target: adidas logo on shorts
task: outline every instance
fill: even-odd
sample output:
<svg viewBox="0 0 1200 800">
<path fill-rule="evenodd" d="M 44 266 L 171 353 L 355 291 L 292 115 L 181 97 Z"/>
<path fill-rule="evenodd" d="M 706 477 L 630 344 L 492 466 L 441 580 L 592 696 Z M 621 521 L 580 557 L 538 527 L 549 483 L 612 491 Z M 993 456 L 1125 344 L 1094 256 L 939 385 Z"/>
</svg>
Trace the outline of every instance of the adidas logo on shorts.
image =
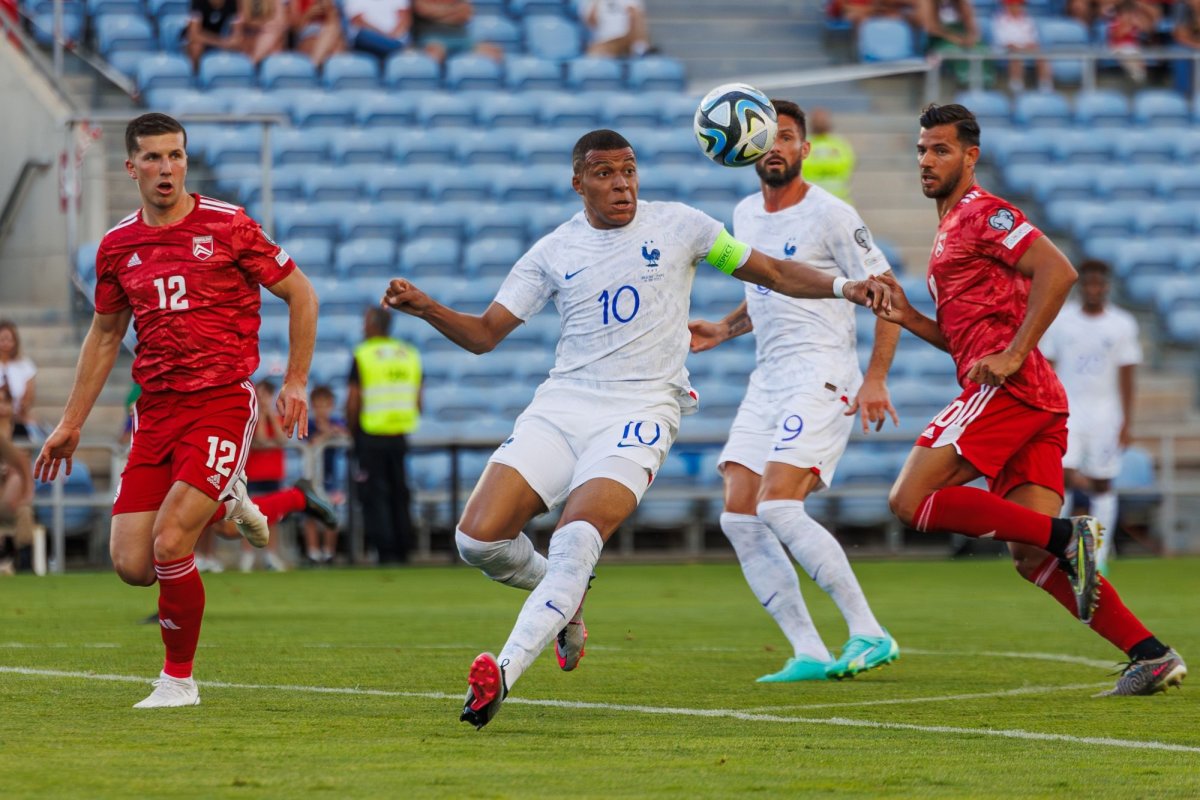
<svg viewBox="0 0 1200 800">
<path fill-rule="evenodd" d="M 216 488 L 220 488 L 220 476 L 216 474 L 210 476 L 207 480 L 212 485 Z"/>
</svg>

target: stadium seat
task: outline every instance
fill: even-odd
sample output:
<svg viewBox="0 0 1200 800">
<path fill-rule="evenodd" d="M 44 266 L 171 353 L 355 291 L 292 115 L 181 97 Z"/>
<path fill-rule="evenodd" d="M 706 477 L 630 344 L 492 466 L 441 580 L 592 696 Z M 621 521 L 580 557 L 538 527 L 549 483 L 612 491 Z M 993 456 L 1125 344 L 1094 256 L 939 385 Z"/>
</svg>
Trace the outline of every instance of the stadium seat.
<svg viewBox="0 0 1200 800">
<path fill-rule="evenodd" d="M 667 131 L 662 135 L 638 143 L 638 154 L 639 165 L 646 164 L 654 166 L 665 165 L 690 165 L 694 167 L 701 164 L 702 155 L 699 153 L 694 136 L 689 128 L 685 131 Z"/>
<path fill-rule="evenodd" d="M 529 165 L 524 167 L 515 168 L 507 168 L 502 172 L 495 173 L 492 177 L 492 196 L 497 200 L 505 203 L 516 202 L 540 202 L 560 196 L 570 185 L 557 167 L 550 165 Z"/>
<path fill-rule="evenodd" d="M 1102 127 L 1111 127 L 1126 128 L 1130 118 L 1131 111 L 1129 102 L 1123 94 L 1108 90 L 1081 92 L 1076 96 L 1074 119 L 1077 125 L 1091 129 Z"/>
<path fill-rule="evenodd" d="M 582 39 L 579 29 L 575 24 L 557 16 L 536 15 L 523 18 L 524 38 L 526 49 L 529 53 L 538 57 L 560 61 L 575 58 L 582 53 Z"/>
<path fill-rule="evenodd" d="M 86 0 L 85 4 L 88 16 L 94 20 L 98 17 L 127 15 L 144 16 L 144 9 L 140 0 Z"/>
<path fill-rule="evenodd" d="M 1091 129 L 1089 130 L 1066 130 L 1054 135 L 1051 142 L 1056 160 L 1077 165 L 1091 164 L 1111 166 L 1113 164 L 1117 141 L 1123 133 L 1120 129 Z"/>
<path fill-rule="evenodd" d="M 207 137 L 205 160 L 212 164 L 248 164 L 259 165 L 261 161 L 262 132 L 250 126 L 228 126 L 213 131 Z"/>
<path fill-rule="evenodd" d="M 382 165 L 391 160 L 391 139 L 377 131 L 357 128 L 349 128 L 333 132 L 330 139 L 330 153 L 332 158 L 342 165 Z"/>
<path fill-rule="evenodd" d="M 204 89 L 215 89 L 223 87 L 250 88 L 255 86 L 255 67 L 248 57 L 240 53 L 223 51 L 207 52 L 200 61 L 197 76 L 198 85 Z"/>
<path fill-rule="evenodd" d="M 914 46 L 912 30 L 908 24 L 896 19 L 876 18 L 866 20 L 859 25 L 857 37 L 857 49 L 860 60 L 870 62 L 894 61 L 914 58 L 917 56 Z"/>
<path fill-rule="evenodd" d="M 622 63 L 617 59 L 583 56 L 566 62 L 566 84 L 570 89 L 586 91 L 616 91 L 624 88 L 624 79 Z"/>
<path fill-rule="evenodd" d="M 671 93 L 666 95 L 659 95 L 661 116 L 662 122 L 669 129 L 683 128 L 690 131 L 693 124 L 695 114 L 701 98 L 677 93 Z"/>
<path fill-rule="evenodd" d="M 374 201 L 418 201 L 429 197 L 429 187 L 434 177 L 439 170 L 439 166 L 432 164 L 422 164 L 413 166 L 388 165 L 379 167 L 368 176 L 365 187 L 367 193 Z"/>
<path fill-rule="evenodd" d="M 352 99 L 337 93 L 325 93 L 318 91 L 312 91 L 296 99 L 291 105 L 292 120 L 297 127 L 310 129 L 332 127 L 344 130 L 354 123 L 356 110 Z"/>
<path fill-rule="evenodd" d="M 975 114 L 987 136 L 995 126 L 1008 127 L 1011 117 L 1011 105 L 1007 96 L 997 91 L 979 90 L 961 92 L 955 97 L 955 102 L 968 108 Z"/>
<path fill-rule="evenodd" d="M 633 145 L 638 153 L 641 149 L 639 143 L 627 129 L 635 127 L 653 129 L 654 137 L 642 137 L 640 141 L 647 141 L 662 135 L 660 107 L 644 94 L 621 94 L 608 98 L 601 104 L 603 111 L 603 124 L 616 130 L 620 130 Z"/>
<path fill-rule="evenodd" d="M 1014 121 L 1023 126 L 1036 127 L 1068 127 L 1071 123 L 1071 114 L 1069 105 L 1063 95 L 1053 92 L 1030 92 L 1017 96 L 1014 106 Z"/>
<path fill-rule="evenodd" d="M 498 45 L 507 50 L 515 50 L 519 48 L 522 36 L 520 27 L 507 17 L 499 15 L 477 13 L 468 24 L 468 30 L 469 38 L 474 42 L 484 42 Z"/>
<path fill-rule="evenodd" d="M 503 80 L 503 70 L 498 62 L 488 57 L 474 54 L 465 54 L 452 57 L 445 62 L 444 84 L 448 89 L 456 91 L 465 90 L 493 90 L 501 87 Z"/>
<path fill-rule="evenodd" d="M 1196 221 L 1196 208 L 1188 203 L 1146 203 L 1142 202 L 1134 212 L 1138 235 L 1149 238 L 1162 237 L 1184 237 L 1192 235 Z"/>
<path fill-rule="evenodd" d="M 1006 171 L 1012 167 L 1031 164 L 1036 165 L 1048 164 L 1053 161 L 1057 137 L 1031 135 L 1026 131 L 1011 130 L 1013 131 L 995 131 L 984 134 L 986 147 L 985 152 L 989 152 L 991 161 L 1004 166 Z"/>
<path fill-rule="evenodd" d="M 179 14 L 188 14 L 190 10 L 190 4 L 188 0 L 146 0 L 145 7 L 152 19 L 159 19 L 165 16 Z"/>
<path fill-rule="evenodd" d="M 493 275 L 503 275 L 508 273 L 516 262 L 523 254 L 525 250 L 523 238 L 490 236 L 470 240 L 463 253 L 463 271 L 470 276 Z"/>
<path fill-rule="evenodd" d="M 171 13 L 157 18 L 157 40 L 160 48 L 166 52 L 177 53 L 182 51 L 182 36 L 190 21 L 190 15 L 186 13 Z"/>
<path fill-rule="evenodd" d="M 1031 190 L 1038 202 L 1045 203 L 1052 199 L 1075 199 L 1088 200 L 1095 199 L 1094 184 L 1098 176 L 1091 171 L 1070 167 L 1047 167 L 1039 168 L 1031 183 Z"/>
<path fill-rule="evenodd" d="M 409 240 L 415 240 L 428 237 L 461 238 L 465 227 L 465 221 L 475 204 L 442 203 L 435 205 L 419 205 L 412 207 L 403 221 L 405 238 Z"/>
<path fill-rule="evenodd" d="M 1095 178 L 1095 188 L 1101 196 L 1114 200 L 1150 200 L 1155 197 L 1157 184 L 1156 175 L 1139 170 L 1124 169 L 1100 172 Z"/>
<path fill-rule="evenodd" d="M 69 497 L 84 498 L 91 496 L 96 490 L 88 468 L 82 459 L 75 459 L 71 473 L 64 472 L 61 478 L 64 494 Z M 96 510 L 90 505 L 67 505 L 62 509 L 64 529 L 69 532 L 82 532 L 90 529 Z M 54 524 L 54 508 L 40 504 L 34 506 L 35 518 L 39 524 L 51 528 Z M 39 480 L 34 482 L 36 486 L 34 494 L 37 499 L 46 499 L 52 496 L 54 489 L 53 482 L 44 482 Z"/>
<path fill-rule="evenodd" d="M 319 238 L 334 239 L 338 237 L 338 223 L 333 209 L 327 204 L 313 204 L 302 201 L 279 202 L 274 206 L 275 226 L 275 235 L 281 240 L 289 240 L 299 238 Z"/>
<path fill-rule="evenodd" d="M 504 147 L 511 156 L 514 147 L 511 137 L 504 134 L 494 134 L 493 130 L 499 128 L 516 128 L 524 131 L 535 130 L 539 123 L 539 108 L 524 94 L 512 94 L 505 92 L 491 92 L 482 98 L 476 110 L 480 126 L 485 130 L 472 132 L 487 133 L 492 141 L 478 141 L 481 150 L 495 152 L 497 147 Z M 459 147 L 461 153 L 462 149 L 461 143 Z"/>
<path fill-rule="evenodd" d="M 1085 24 L 1074 19 L 1055 17 L 1036 19 L 1041 47 L 1049 51 L 1076 51 L 1090 48 L 1089 32 Z M 1062 60 L 1051 61 L 1052 74 L 1056 83 L 1078 84 L 1082 77 L 1082 63 L 1078 61 Z"/>
<path fill-rule="evenodd" d="M 539 111 L 542 124 L 549 128 L 561 129 L 572 128 L 586 130 L 599 124 L 602 116 L 603 110 L 593 98 L 585 95 L 574 95 L 563 92 L 537 92 L 534 102 Z M 526 94 L 527 102 L 531 95 Z"/>
<path fill-rule="evenodd" d="M 558 204 L 545 204 L 531 208 L 528 214 L 528 238 L 532 243 L 553 231 L 581 211 L 580 204 L 576 201 L 564 201 Z"/>
<path fill-rule="evenodd" d="M 311 202 L 320 202 L 333 200 L 350 201 L 356 200 L 363 194 L 363 176 L 352 170 L 340 166 L 323 164 L 310 166 L 303 170 L 302 186 L 305 198 Z"/>
<path fill-rule="evenodd" d="M 399 164 L 424 166 L 445 165 L 447 156 L 451 151 L 451 143 L 446 142 L 443 136 L 432 136 L 414 126 L 388 132 L 388 136 L 395 159 Z"/>
<path fill-rule="evenodd" d="M 64 40 L 69 43 L 78 43 L 82 41 L 84 33 L 86 17 L 82 5 L 64 5 L 62 20 L 62 30 Z M 45 47 L 52 47 L 54 43 L 54 12 L 51 10 L 34 13 L 30 21 L 32 36 L 37 43 Z"/>
<path fill-rule="evenodd" d="M 519 91 L 542 90 L 559 90 L 563 88 L 563 76 L 562 65 L 556 61 L 520 54 L 507 55 L 505 66 L 505 84 L 510 89 Z"/>
<path fill-rule="evenodd" d="M 1188 102 L 1180 95 L 1168 90 L 1145 89 L 1141 91 L 1134 97 L 1133 106 L 1134 121 L 1141 125 L 1150 125 L 1156 127 L 1182 127 L 1191 125 L 1191 112 Z"/>
<path fill-rule="evenodd" d="M 1149 165 L 1153 164 L 1172 165 L 1174 160 L 1174 142 L 1155 130 L 1133 130 L 1122 134 L 1116 141 L 1116 155 L 1119 162 L 1128 165 Z"/>
<path fill-rule="evenodd" d="M 479 111 L 484 129 L 465 131 L 455 137 L 454 148 L 455 157 L 459 164 L 473 164 L 510 165 L 516 162 L 516 137 L 499 134 L 492 127 L 505 127 L 488 125 L 486 119 L 488 112 L 481 106 Z"/>
<path fill-rule="evenodd" d="M 329 142 L 330 135 L 328 131 L 317 129 L 302 130 L 291 128 L 276 131 L 272 137 L 272 145 L 273 161 L 276 166 L 299 165 L 320 165 L 328 162 Z"/>
<path fill-rule="evenodd" d="M 191 89 L 193 84 L 193 73 L 190 61 L 182 56 L 166 53 L 157 53 L 153 55 L 142 57 L 139 61 L 136 74 L 138 89 L 144 96 L 157 90 L 169 90 L 174 91 Z"/>
<path fill-rule="evenodd" d="M 433 90 L 439 88 L 441 77 L 441 70 L 437 61 L 422 53 L 407 51 L 391 55 L 384 64 L 383 83 L 390 89 L 403 90 Z"/>
<path fill-rule="evenodd" d="M 315 66 L 309 58 L 298 53 L 280 52 L 269 56 L 261 62 L 259 69 L 259 84 L 264 90 L 287 89 L 308 89 L 317 87 L 317 75 Z"/>
<path fill-rule="evenodd" d="M 1133 210 L 1137 207 L 1138 201 L 1113 202 L 1063 201 L 1056 201 L 1056 203 L 1071 203 L 1073 208 L 1064 226 L 1076 239 L 1089 240 L 1096 237 L 1131 236 L 1136 233 L 1136 218 Z"/>
<path fill-rule="evenodd" d="M 461 258 L 461 246 L 458 238 L 442 237 L 428 237 L 409 242 L 401 247 L 399 262 L 404 274 L 457 271 Z"/>
<path fill-rule="evenodd" d="M 491 199 L 492 195 L 491 181 L 495 170 L 507 170 L 507 167 L 481 166 L 465 169 L 443 168 L 434 175 L 429 190 L 433 199 L 441 201 L 473 201 L 482 202 Z"/>
<path fill-rule="evenodd" d="M 467 242 L 482 238 L 495 237 L 515 238 L 524 241 L 528 227 L 528 208 L 523 204 L 508 202 L 500 203 L 475 204 L 473 213 L 465 219 L 465 237 Z M 559 179 L 570 179 L 559 174 Z M 537 205 L 544 204 L 544 198 Z"/>
<path fill-rule="evenodd" d="M 93 23 L 98 51 L 107 58 L 119 52 L 128 51 L 145 52 L 155 50 L 157 46 L 154 30 L 143 16 L 131 14 L 107 14 L 103 16 L 95 17 Z"/>
<path fill-rule="evenodd" d="M 324 88 L 331 91 L 350 89 L 374 89 L 380 85 L 380 73 L 379 62 L 374 58 L 362 53 L 336 53 L 327 60 L 322 69 L 321 83 Z"/>
<path fill-rule="evenodd" d="M 470 128 L 476 123 L 474 104 L 466 102 L 459 96 L 449 95 L 429 95 L 416 109 L 417 122 L 423 129 L 438 128 Z"/>
<path fill-rule="evenodd" d="M 359 238 L 388 238 L 398 242 L 402 238 L 406 220 L 415 206 L 410 202 L 402 201 L 383 201 L 362 199 L 349 203 L 341 203 L 334 209 L 340 237 L 344 242 Z M 366 180 L 370 180 L 371 174 L 367 174 Z"/>
<path fill-rule="evenodd" d="M 658 91 L 675 92 L 683 91 L 685 84 L 685 72 L 682 64 L 675 59 L 659 56 L 649 56 L 629 61 L 627 86 L 636 92 Z"/>
<path fill-rule="evenodd" d="M 288 104 L 285 98 L 272 94 L 265 93 L 259 90 L 240 90 L 226 96 L 229 98 L 228 111 L 240 115 L 278 115 L 285 120 L 290 117 Z"/>
<path fill-rule="evenodd" d="M 356 116 L 357 125 L 364 128 L 401 129 L 415 125 L 415 111 L 409 104 L 397 104 L 393 95 L 379 94 L 366 96 L 357 101 Z"/>
<path fill-rule="evenodd" d="M 520 18 L 531 15 L 547 14 L 562 15 L 570 13 L 570 0 L 508 0 L 507 7 L 510 15 L 516 18 Z"/>
<path fill-rule="evenodd" d="M 1195 170 L 1179 170 L 1171 169 L 1160 171 L 1156 176 L 1156 188 L 1160 197 L 1172 200 L 1200 200 L 1200 174 Z"/>
<path fill-rule="evenodd" d="M 279 240 L 292 258 L 307 274 L 327 274 L 331 272 L 334 264 L 332 242 L 326 238 L 307 237 L 284 240 Z M 322 295 L 322 305 L 325 299 Z"/>
<path fill-rule="evenodd" d="M 1200 346 L 1200 309 L 1185 309 L 1170 313 L 1167 318 L 1166 326 L 1169 337 L 1173 342 L 1193 346 Z"/>
<path fill-rule="evenodd" d="M 572 149 L 580 134 L 574 130 L 565 129 L 541 130 L 527 133 L 517 139 L 516 145 L 518 157 L 521 164 L 553 164 L 570 166 Z"/>
<path fill-rule="evenodd" d="M 353 276 L 374 275 L 389 276 L 397 272 L 396 248 L 392 240 L 385 238 L 360 238 L 345 242 L 336 248 L 335 257 L 335 268 L 339 276 L 348 277 Z"/>
</svg>

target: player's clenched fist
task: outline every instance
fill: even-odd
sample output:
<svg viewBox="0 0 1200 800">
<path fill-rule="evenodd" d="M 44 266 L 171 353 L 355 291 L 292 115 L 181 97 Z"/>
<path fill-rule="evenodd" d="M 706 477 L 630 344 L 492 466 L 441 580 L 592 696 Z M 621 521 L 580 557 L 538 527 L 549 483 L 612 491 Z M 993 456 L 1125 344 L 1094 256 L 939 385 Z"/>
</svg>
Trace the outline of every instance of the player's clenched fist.
<svg viewBox="0 0 1200 800">
<path fill-rule="evenodd" d="M 389 284 L 381 301 L 382 306 L 393 309 L 416 316 L 420 316 L 431 307 L 432 301 L 428 296 L 409 281 L 404 279 L 392 279 Z"/>
</svg>

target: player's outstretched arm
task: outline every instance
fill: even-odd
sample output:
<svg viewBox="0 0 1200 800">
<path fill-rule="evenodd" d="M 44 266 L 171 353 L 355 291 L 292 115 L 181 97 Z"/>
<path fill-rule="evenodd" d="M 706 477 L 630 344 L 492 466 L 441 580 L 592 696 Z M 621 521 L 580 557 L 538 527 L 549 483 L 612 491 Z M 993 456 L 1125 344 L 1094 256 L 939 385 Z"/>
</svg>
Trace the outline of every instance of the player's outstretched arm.
<svg viewBox="0 0 1200 800">
<path fill-rule="evenodd" d="M 79 443 L 81 430 L 115 362 L 132 315 L 132 308 L 127 308 L 111 315 L 96 313 L 83 343 L 77 365 L 75 379 L 61 420 L 44 443 L 34 466 L 34 477 L 49 483 L 57 477 L 60 465 L 65 461 L 65 471 L 68 476 L 72 472 L 73 454 Z"/>
<path fill-rule="evenodd" d="M 423 319 L 448 339 L 469 352 L 480 354 L 491 351 L 496 345 L 521 324 L 522 320 L 502 305 L 492 302 L 482 315 L 473 315 L 456 311 L 436 301 L 405 279 L 393 279 L 389 284 L 380 305 Z"/>
<path fill-rule="evenodd" d="M 942 350 L 949 352 L 949 348 L 935 320 L 925 316 L 912 306 L 899 282 L 889 272 L 869 279 L 867 284 L 876 284 L 890 292 L 890 307 L 886 309 L 873 308 L 878 318 L 897 324 Z"/>
<path fill-rule="evenodd" d="M 690 352 L 702 352 L 713 348 L 725 341 L 747 333 L 753 330 L 753 324 L 748 312 L 747 304 L 744 299 L 737 308 L 719 322 L 713 322 L 706 320 L 696 320 L 689 322 L 688 326 L 691 337 Z"/>
<path fill-rule="evenodd" d="M 289 337 L 288 360 L 282 386 L 276 400 L 276 408 L 283 421 L 283 430 L 290 439 L 294 434 L 303 439 L 308 436 L 308 416 L 307 383 L 315 342 L 319 301 L 314 288 L 308 278 L 297 268 L 283 279 L 268 287 L 271 292 L 287 303 L 289 310 Z"/>
<path fill-rule="evenodd" d="M 1011 342 L 1005 350 L 986 356 L 973 364 L 967 375 L 968 379 L 985 385 L 1002 385 L 1008 377 L 1016 372 L 1035 348 L 1063 305 L 1077 277 L 1077 273 L 1066 256 L 1044 235 L 1031 246 L 1015 265 L 1017 271 L 1032 278 L 1026 313 Z"/>
<path fill-rule="evenodd" d="M 731 273 L 734 278 L 759 285 L 785 295 L 799 298 L 822 299 L 842 297 L 851 302 L 872 308 L 885 307 L 890 304 L 888 289 L 877 287 L 873 293 L 867 282 L 841 280 L 838 286 L 839 291 L 835 293 L 835 277 L 804 263 L 777 259 L 752 248 L 744 263 Z"/>
</svg>

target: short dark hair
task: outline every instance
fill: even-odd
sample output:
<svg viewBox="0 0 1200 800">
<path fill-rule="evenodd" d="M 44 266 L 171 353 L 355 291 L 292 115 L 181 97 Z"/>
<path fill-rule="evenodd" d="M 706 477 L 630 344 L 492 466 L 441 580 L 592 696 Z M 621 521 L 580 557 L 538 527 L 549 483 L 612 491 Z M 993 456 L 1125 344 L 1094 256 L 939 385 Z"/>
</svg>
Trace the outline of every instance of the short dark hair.
<svg viewBox="0 0 1200 800">
<path fill-rule="evenodd" d="M 1077 269 L 1080 276 L 1088 274 L 1097 274 L 1107 279 L 1111 278 L 1112 270 L 1110 266 L 1107 262 L 1096 259 L 1090 259 L 1082 262 Z"/>
<path fill-rule="evenodd" d="M 311 401 L 314 402 L 320 399 L 335 400 L 335 395 L 331 387 L 325 384 L 321 384 L 314 387 L 311 391 Z"/>
<path fill-rule="evenodd" d="M 777 116 L 787 116 L 793 118 L 796 122 L 803 138 L 807 138 L 807 128 L 806 117 L 804 112 L 799 105 L 794 102 L 786 100 L 772 98 L 771 102 L 776 112 Z"/>
<path fill-rule="evenodd" d="M 391 320 L 391 316 L 387 310 L 377 306 L 371 306 L 366 310 L 365 319 L 365 327 L 382 335 L 386 336 L 390 334 Z"/>
<path fill-rule="evenodd" d="M 962 144 L 969 147 L 973 146 L 978 147 L 980 143 L 980 126 L 974 114 L 964 106 L 957 104 L 940 105 L 932 102 L 922 110 L 920 117 L 920 124 L 923 129 L 928 129 L 951 124 L 955 126 L 958 140 Z"/>
<path fill-rule="evenodd" d="M 182 125 L 175 119 L 168 115 L 156 112 L 151 112 L 139 116 L 129 122 L 125 132 L 125 143 L 127 154 L 131 156 L 139 149 L 138 138 L 144 136 L 153 136 L 180 132 L 183 136 L 185 149 L 187 144 L 187 134 Z"/>
<path fill-rule="evenodd" d="M 618 132 L 608 129 L 597 129 L 584 134 L 575 144 L 572 154 L 572 164 L 574 174 L 581 173 L 585 158 L 589 152 L 596 150 L 609 150 L 632 149 L 632 145 Z"/>
</svg>

